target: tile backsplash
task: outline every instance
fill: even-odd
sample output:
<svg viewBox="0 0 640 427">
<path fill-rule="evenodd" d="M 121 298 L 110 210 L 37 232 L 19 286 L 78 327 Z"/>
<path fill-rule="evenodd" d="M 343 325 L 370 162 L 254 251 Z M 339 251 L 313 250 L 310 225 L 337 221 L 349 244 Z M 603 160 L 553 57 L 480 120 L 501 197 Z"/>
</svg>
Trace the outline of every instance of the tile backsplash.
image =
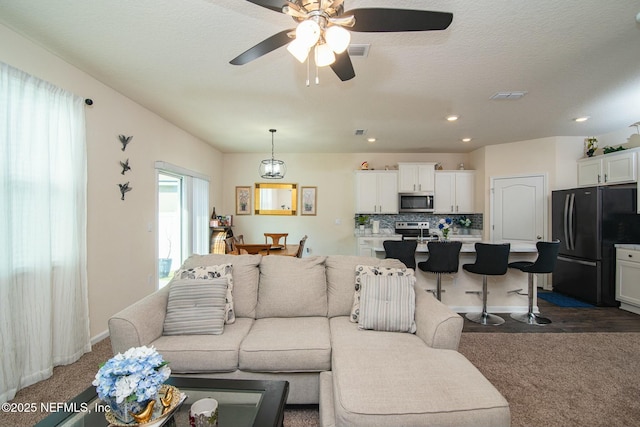
<svg viewBox="0 0 640 427">
<path fill-rule="evenodd" d="M 469 214 L 465 215 L 451 214 L 446 215 L 444 214 L 407 213 L 391 215 L 369 215 L 369 223 L 368 227 L 370 227 L 371 221 L 377 220 L 380 221 L 380 228 L 395 229 L 395 221 L 428 221 L 430 228 L 436 228 L 439 220 L 443 218 L 451 218 L 456 225 L 458 219 L 464 216 L 465 217 L 471 219 L 471 229 L 479 230 L 483 230 L 483 214 Z M 357 225 L 354 218 L 354 225 Z"/>
</svg>

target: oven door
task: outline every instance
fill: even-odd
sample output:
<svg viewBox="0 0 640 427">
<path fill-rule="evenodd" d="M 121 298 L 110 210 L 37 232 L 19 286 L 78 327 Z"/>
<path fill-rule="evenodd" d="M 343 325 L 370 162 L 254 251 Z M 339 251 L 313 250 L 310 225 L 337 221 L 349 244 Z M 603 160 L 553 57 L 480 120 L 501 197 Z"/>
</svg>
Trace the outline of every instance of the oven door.
<svg viewBox="0 0 640 427">
<path fill-rule="evenodd" d="M 399 193 L 399 212 L 434 212 L 434 197 L 432 193 Z"/>
</svg>

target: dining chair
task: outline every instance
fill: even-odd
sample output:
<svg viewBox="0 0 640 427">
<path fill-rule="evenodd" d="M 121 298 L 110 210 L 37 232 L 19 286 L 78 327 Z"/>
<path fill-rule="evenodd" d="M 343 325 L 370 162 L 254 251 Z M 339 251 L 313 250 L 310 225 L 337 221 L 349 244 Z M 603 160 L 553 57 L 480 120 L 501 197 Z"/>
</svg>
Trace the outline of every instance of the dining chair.
<svg viewBox="0 0 640 427">
<path fill-rule="evenodd" d="M 296 255 L 297 258 L 301 258 L 302 257 L 305 244 L 308 237 L 306 234 L 300 241 Z"/>
<path fill-rule="evenodd" d="M 417 244 L 417 240 L 403 240 L 401 241 L 387 240 L 382 243 L 385 250 L 385 258 L 392 258 L 400 260 L 407 267 L 415 270 L 416 266 L 415 255 Z"/>
<path fill-rule="evenodd" d="M 270 238 L 272 242 L 272 248 L 276 248 L 280 247 L 280 239 L 284 237 L 284 244 L 283 246 L 286 250 L 287 246 L 287 239 L 288 233 L 264 233 L 265 239 L 265 243 L 268 243 L 268 239 Z"/>
</svg>

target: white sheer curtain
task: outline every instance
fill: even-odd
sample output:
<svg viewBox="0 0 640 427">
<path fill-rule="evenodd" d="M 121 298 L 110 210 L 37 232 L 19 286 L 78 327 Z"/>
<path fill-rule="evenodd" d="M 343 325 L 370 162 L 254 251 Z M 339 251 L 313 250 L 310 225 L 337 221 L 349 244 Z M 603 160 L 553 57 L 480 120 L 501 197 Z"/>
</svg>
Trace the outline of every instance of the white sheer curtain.
<svg viewBox="0 0 640 427">
<path fill-rule="evenodd" d="M 19 389 L 49 377 L 56 365 L 72 363 L 90 349 L 86 264 L 86 149 L 83 99 L 0 62 L 0 402 L 11 400 Z"/>
<path fill-rule="evenodd" d="M 210 252 L 209 219 L 209 184 L 208 180 L 192 177 L 192 209 L 191 213 L 192 233 L 192 253 L 201 254 L 207 254 Z"/>
</svg>

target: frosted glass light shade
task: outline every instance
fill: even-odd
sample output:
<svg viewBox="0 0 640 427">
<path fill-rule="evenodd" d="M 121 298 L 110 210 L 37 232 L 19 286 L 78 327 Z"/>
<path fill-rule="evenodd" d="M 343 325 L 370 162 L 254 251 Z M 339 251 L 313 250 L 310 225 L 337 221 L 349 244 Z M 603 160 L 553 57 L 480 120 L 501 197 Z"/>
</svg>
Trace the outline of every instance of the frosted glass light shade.
<svg viewBox="0 0 640 427">
<path fill-rule="evenodd" d="M 342 27 L 337 25 L 334 25 L 327 28 L 325 32 L 325 39 L 327 43 L 335 53 L 339 54 L 344 52 L 347 48 L 350 42 L 351 35 L 347 30 Z"/>
<path fill-rule="evenodd" d="M 312 48 L 311 47 L 318 42 L 320 36 L 321 30 L 318 24 L 314 21 L 309 20 L 305 20 L 298 25 L 296 29 L 296 40 L 298 41 L 308 48 Z"/>
<path fill-rule="evenodd" d="M 318 67 L 322 67 L 330 65 L 335 62 L 335 55 L 331 47 L 327 44 L 320 44 L 315 46 L 315 62 Z"/>
<path fill-rule="evenodd" d="M 299 62 L 304 63 L 308 56 L 310 48 L 302 43 L 297 39 L 296 39 L 287 45 L 287 49 Z"/>
</svg>

